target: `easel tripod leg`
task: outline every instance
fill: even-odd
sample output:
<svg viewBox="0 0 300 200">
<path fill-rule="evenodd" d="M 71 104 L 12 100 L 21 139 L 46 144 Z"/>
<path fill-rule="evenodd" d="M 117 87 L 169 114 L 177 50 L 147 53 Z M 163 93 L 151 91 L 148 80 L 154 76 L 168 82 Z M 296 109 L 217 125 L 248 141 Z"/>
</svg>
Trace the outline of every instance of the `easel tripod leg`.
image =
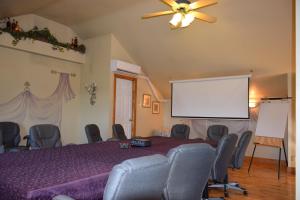
<svg viewBox="0 0 300 200">
<path fill-rule="evenodd" d="M 286 165 L 288 168 L 288 161 L 286 152 L 285 147 L 284 141 L 282 141 L 284 153 L 285 157 Z"/>
<path fill-rule="evenodd" d="M 279 153 L 278 166 L 278 181 L 280 178 L 280 171 L 281 157 L 281 148 L 279 148 Z"/>
<path fill-rule="evenodd" d="M 254 147 L 254 148 L 250 162 L 248 170 L 248 174 L 250 171 L 250 170 L 253 160 L 254 155 L 256 148 L 256 143 Z"/>
</svg>

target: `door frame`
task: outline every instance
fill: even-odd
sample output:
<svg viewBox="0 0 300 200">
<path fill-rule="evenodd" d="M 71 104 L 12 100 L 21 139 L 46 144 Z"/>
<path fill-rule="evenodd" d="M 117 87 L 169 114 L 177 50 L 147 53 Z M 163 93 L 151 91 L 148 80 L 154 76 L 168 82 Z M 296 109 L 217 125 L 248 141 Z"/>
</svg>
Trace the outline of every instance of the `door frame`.
<svg viewBox="0 0 300 200">
<path fill-rule="evenodd" d="M 131 137 L 135 137 L 136 135 L 136 116 L 137 98 L 137 78 L 136 78 L 121 74 L 116 74 L 115 72 L 114 77 L 114 98 L 113 115 L 113 125 L 115 122 L 116 102 L 116 84 L 117 78 L 122 79 L 128 80 L 132 81 L 132 118 L 131 127 L 132 125 Z"/>
</svg>

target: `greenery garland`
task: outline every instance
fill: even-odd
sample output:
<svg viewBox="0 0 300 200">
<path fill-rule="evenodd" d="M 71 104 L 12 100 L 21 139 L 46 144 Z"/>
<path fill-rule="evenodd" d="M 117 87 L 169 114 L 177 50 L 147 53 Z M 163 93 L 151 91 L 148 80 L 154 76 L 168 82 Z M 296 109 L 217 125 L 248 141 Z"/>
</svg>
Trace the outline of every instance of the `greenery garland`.
<svg viewBox="0 0 300 200">
<path fill-rule="evenodd" d="M 48 43 L 53 45 L 52 49 L 54 50 L 58 50 L 62 52 L 65 50 L 62 48 L 65 48 L 68 50 L 71 49 L 75 51 L 77 51 L 83 54 L 86 52 L 86 47 L 82 44 L 81 44 L 76 47 L 73 45 L 69 43 L 63 43 L 58 41 L 51 33 L 48 28 L 45 28 L 41 30 L 40 31 L 36 25 L 34 28 L 28 31 L 13 31 L 9 28 L 0 28 L 0 35 L 4 32 L 8 33 L 15 39 L 11 42 L 15 47 L 21 39 L 25 40 L 28 39 L 36 40 Z"/>
</svg>

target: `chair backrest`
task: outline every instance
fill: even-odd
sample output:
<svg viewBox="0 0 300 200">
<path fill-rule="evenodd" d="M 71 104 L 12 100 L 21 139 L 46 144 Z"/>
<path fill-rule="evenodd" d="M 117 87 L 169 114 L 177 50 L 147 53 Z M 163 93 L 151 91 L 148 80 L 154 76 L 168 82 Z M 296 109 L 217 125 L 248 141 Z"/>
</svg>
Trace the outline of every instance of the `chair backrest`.
<svg viewBox="0 0 300 200">
<path fill-rule="evenodd" d="M 30 139 L 30 145 L 32 149 L 47 148 L 61 147 L 62 146 L 59 128 L 57 126 L 49 124 L 39 124 L 41 125 L 36 125 L 31 127 L 29 131 Z"/>
<path fill-rule="evenodd" d="M 76 200 L 68 196 L 64 195 L 58 195 L 54 197 L 53 196 L 52 200 Z"/>
<path fill-rule="evenodd" d="M 127 160 L 118 165 L 113 168 L 111 172 L 105 188 L 103 200 L 160 200 L 162 195 L 163 190 L 168 174 L 170 166 L 168 162 L 168 158 L 162 155 L 156 155 L 141 157 Z"/>
<path fill-rule="evenodd" d="M 101 141 L 103 141 L 101 136 L 100 131 L 97 125 L 95 124 L 89 124 L 85 126 L 85 130 L 88 141 L 88 143 L 95 143 Z"/>
<path fill-rule="evenodd" d="M 252 135 L 252 131 L 245 131 L 241 136 L 232 158 L 232 164 L 233 168 L 237 168 L 238 169 L 242 167 L 246 152 L 247 149 L 251 139 Z"/>
<path fill-rule="evenodd" d="M 228 135 L 223 137 L 219 142 L 216 152 L 216 158 L 212 171 L 212 179 L 217 182 L 224 182 L 226 178 L 228 168 L 230 164 L 235 147 L 238 137 L 236 134 L 230 134 Z"/>
<path fill-rule="evenodd" d="M 216 153 L 214 149 L 210 145 L 206 144 L 186 144 L 180 146 L 176 148 L 171 149 L 168 153 L 169 161 L 171 164 L 170 170 L 164 191 L 164 199 L 169 200 L 185 200 L 190 199 L 197 200 L 202 198 L 202 194 L 209 178 L 212 167 L 215 159 Z"/>
<path fill-rule="evenodd" d="M 0 128 L 0 153 L 4 153 L 5 149 L 4 150 L 3 140 L 2 131 Z"/>
<path fill-rule="evenodd" d="M 223 136 L 228 135 L 228 127 L 224 125 L 212 125 L 211 127 L 210 125 L 207 131 L 207 133 L 208 139 L 216 142 L 219 142 L 220 140 Z"/>
<path fill-rule="evenodd" d="M 171 137 L 182 139 L 187 139 L 189 138 L 190 128 L 188 125 L 182 124 L 177 124 L 173 126 L 171 130 Z"/>
<path fill-rule="evenodd" d="M 3 144 L 6 148 L 11 148 L 16 147 L 19 145 L 20 141 L 20 128 L 18 124 L 13 122 L 0 122 L 0 129 L 2 130 Z"/>
<path fill-rule="evenodd" d="M 126 137 L 125 132 L 123 126 L 120 124 L 113 124 L 112 127 L 113 133 L 113 137 L 118 139 L 121 140 L 127 140 L 127 135 Z"/>
</svg>

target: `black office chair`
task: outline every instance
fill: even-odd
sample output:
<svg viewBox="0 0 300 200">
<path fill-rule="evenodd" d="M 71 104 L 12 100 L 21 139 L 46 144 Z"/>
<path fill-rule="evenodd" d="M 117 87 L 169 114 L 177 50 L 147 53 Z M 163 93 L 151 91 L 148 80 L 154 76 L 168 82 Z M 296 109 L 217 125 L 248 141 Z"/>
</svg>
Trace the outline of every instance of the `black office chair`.
<svg viewBox="0 0 300 200">
<path fill-rule="evenodd" d="M 211 127 L 210 125 L 207 131 L 207 139 L 210 140 L 211 140 L 218 143 L 223 136 L 228 135 L 228 127 L 227 127 L 224 125 L 212 125 Z"/>
<path fill-rule="evenodd" d="M 0 128 L 0 154 L 5 152 L 4 145 L 3 144 L 3 140 L 2 131 Z"/>
<path fill-rule="evenodd" d="M 216 152 L 216 158 L 211 173 L 211 177 L 213 184 L 209 185 L 209 189 L 216 188 L 224 188 L 224 193 L 225 197 L 228 197 L 227 185 L 228 183 L 228 167 L 230 166 L 238 137 L 236 134 L 229 134 L 229 135 L 222 137 L 222 138 L 219 142 Z"/>
<path fill-rule="evenodd" d="M 161 200 L 162 193 L 169 173 L 170 165 L 166 156 L 160 155 L 156 154 L 156 155 L 141 157 L 127 160 L 113 167 L 112 171 L 111 171 L 104 191 L 103 200 Z M 73 200 L 71 197 L 60 195 L 53 198 L 52 200 Z M 100 196 L 99 199 L 103 199 Z"/>
<path fill-rule="evenodd" d="M 168 152 L 169 162 L 171 166 L 170 170 L 164 191 L 163 200 L 198 200 L 202 199 L 202 194 L 207 184 L 212 167 L 216 156 L 216 152 L 210 145 L 206 144 L 186 144 L 172 149 Z"/>
<path fill-rule="evenodd" d="M 251 140 L 252 135 L 252 131 L 245 131 L 241 136 L 238 143 L 237 147 L 236 147 L 232 157 L 231 165 L 230 167 L 234 169 L 239 169 L 242 167 L 244 160 L 246 152 L 246 151 Z M 231 182 L 227 184 L 227 188 L 229 189 L 236 190 L 241 192 L 245 195 L 249 194 L 248 193 L 246 189 L 241 187 L 239 184 L 240 183 L 233 182 Z"/>
<path fill-rule="evenodd" d="M 113 138 L 120 140 L 127 140 L 127 135 L 126 137 L 125 132 L 123 126 L 120 124 L 115 124 L 113 125 L 112 126 L 113 134 Z"/>
<path fill-rule="evenodd" d="M 13 122 L 0 122 L 0 129 L 2 133 L 2 143 L 4 147 L 5 151 L 17 151 L 20 149 L 19 144 L 21 139 L 20 136 L 20 128 L 18 124 Z"/>
<path fill-rule="evenodd" d="M 85 126 L 85 130 L 89 145 L 90 143 L 94 143 L 98 142 L 103 141 L 101 136 L 100 131 L 97 125 L 95 124 L 89 124 Z"/>
<path fill-rule="evenodd" d="M 29 131 L 29 135 L 30 139 L 29 138 L 31 149 L 51 148 L 57 147 L 61 147 L 62 146 L 60 132 L 58 127 L 54 125 L 48 124 L 39 124 L 41 125 L 36 125 L 31 127 Z"/>
<path fill-rule="evenodd" d="M 174 124 L 171 130 L 171 137 L 181 139 L 187 139 L 189 138 L 190 128 L 188 125 L 182 124 L 176 124 L 175 126 Z"/>
<path fill-rule="evenodd" d="M 147 156 L 131 159 L 125 161 L 119 165 L 115 166 L 110 174 L 104 193 L 103 200 L 156 200 L 160 200 L 166 180 L 167 179 L 170 167 L 168 160 L 165 156 L 156 154 L 158 155 Z"/>
</svg>

